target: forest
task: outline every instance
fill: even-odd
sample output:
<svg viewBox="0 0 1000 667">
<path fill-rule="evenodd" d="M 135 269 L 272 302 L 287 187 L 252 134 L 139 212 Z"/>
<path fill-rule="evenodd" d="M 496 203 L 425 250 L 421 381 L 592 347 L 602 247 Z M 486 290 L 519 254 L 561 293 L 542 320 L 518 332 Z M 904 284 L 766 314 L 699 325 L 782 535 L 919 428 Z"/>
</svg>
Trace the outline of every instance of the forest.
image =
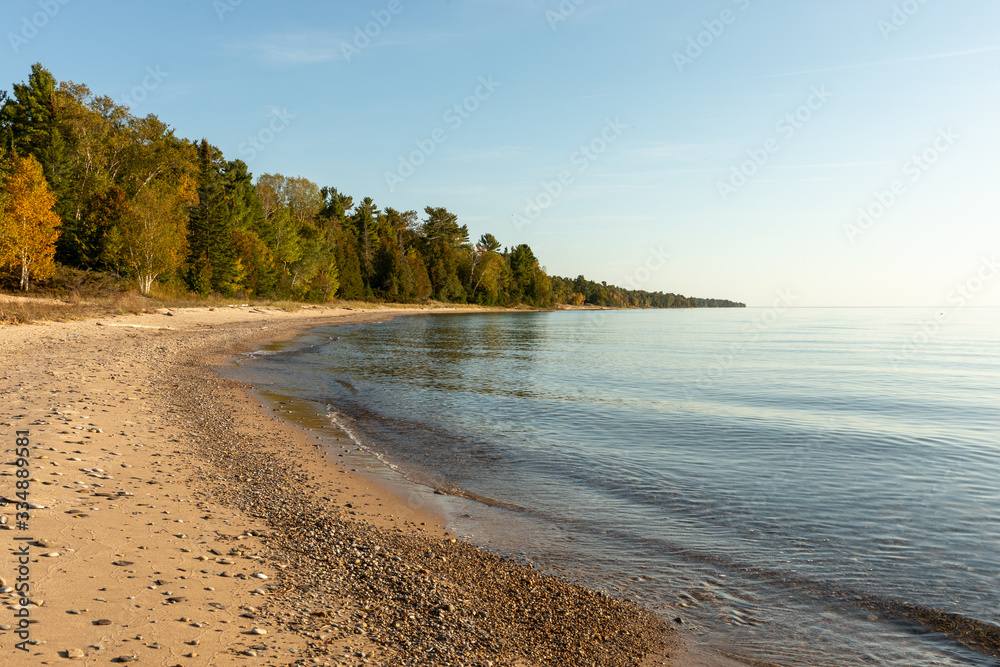
<svg viewBox="0 0 1000 667">
<path fill-rule="evenodd" d="M 229 160 L 206 139 L 196 141 L 180 138 L 155 115 L 136 117 L 126 107 L 73 82 L 59 82 L 40 64 L 35 64 L 27 80 L 0 94 L 0 284 L 27 291 L 51 278 L 59 267 L 116 275 L 142 293 L 292 300 L 323 303 L 334 299 L 411 303 L 431 300 L 492 306 L 549 308 L 558 305 L 643 308 L 743 307 L 730 301 L 626 289 L 580 278 L 549 277 L 528 244 L 506 247 L 489 232 L 473 242 L 466 225 L 444 207 L 426 206 L 422 212 L 379 208 L 370 196 L 360 200 L 303 178 L 271 174 L 253 175 L 242 160 Z"/>
</svg>

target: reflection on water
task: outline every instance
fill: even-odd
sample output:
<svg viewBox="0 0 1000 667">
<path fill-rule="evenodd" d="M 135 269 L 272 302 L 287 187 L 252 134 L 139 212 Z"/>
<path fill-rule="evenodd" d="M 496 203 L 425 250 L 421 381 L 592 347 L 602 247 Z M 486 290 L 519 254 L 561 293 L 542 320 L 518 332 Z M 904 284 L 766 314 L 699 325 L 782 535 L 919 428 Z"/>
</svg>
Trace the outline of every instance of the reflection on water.
<svg viewBox="0 0 1000 667">
<path fill-rule="evenodd" d="M 588 584 L 639 600 L 672 618 L 679 615 L 707 642 L 748 658 L 784 665 L 929 665 L 994 664 L 999 654 L 1000 503 L 997 399 L 1000 395 L 1000 313 L 969 309 L 902 365 L 891 356 L 927 315 L 919 310 L 795 310 L 758 336 L 745 333 L 755 311 L 544 313 L 411 317 L 376 325 L 320 330 L 247 362 L 258 379 L 323 405 L 358 440 L 414 479 L 492 503 L 461 503 L 455 525 L 482 542 Z"/>
</svg>

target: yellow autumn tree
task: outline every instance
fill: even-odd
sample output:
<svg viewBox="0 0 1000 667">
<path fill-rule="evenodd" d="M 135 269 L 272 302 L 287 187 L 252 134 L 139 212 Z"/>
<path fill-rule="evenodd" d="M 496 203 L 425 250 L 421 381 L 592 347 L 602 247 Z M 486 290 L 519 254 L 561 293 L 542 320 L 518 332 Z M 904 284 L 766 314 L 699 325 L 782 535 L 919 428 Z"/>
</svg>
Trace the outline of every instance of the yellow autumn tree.
<svg viewBox="0 0 1000 667">
<path fill-rule="evenodd" d="M 32 156 L 22 158 L 14 156 L 11 160 L 8 174 L 3 185 L 0 206 L 0 267 L 20 271 L 20 289 L 26 292 L 30 287 L 31 279 L 45 279 L 53 275 L 55 247 L 59 234 L 60 219 L 53 211 L 56 200 L 44 176 L 41 164 Z"/>
</svg>

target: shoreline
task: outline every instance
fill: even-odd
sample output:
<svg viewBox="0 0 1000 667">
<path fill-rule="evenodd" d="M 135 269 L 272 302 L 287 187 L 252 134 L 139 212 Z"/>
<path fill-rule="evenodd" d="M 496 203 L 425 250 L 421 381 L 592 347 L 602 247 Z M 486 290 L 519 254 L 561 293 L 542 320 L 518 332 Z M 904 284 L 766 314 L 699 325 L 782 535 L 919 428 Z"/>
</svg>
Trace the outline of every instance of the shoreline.
<svg viewBox="0 0 1000 667">
<path fill-rule="evenodd" d="M 103 661 L 135 655 L 148 664 L 247 664 L 325 664 L 670 665 L 651 648 L 678 641 L 677 633 L 647 611 L 535 572 L 445 535 L 431 504 L 418 503 L 335 466 L 314 435 L 266 413 L 251 391 L 219 377 L 210 366 L 259 344 L 289 337 L 302 329 L 422 311 L 404 310 L 281 312 L 193 309 L 158 315 L 108 318 L 104 321 L 2 328 L 0 359 L 8 369 L 0 380 L 13 399 L 0 413 L 3 433 L 32 424 L 34 494 L 49 496 L 30 529 L 50 546 L 33 548 L 33 596 L 46 601 L 33 609 L 32 650 L 25 664 L 44 664 L 80 654 Z M 0 627 L 0 655 L 8 656 L 16 636 Z M 92 460 L 133 468 L 123 473 L 90 467 Z M 52 548 L 61 555 L 46 558 L 38 552 Z M 7 476 L 0 478 L 0 493 L 8 493 Z"/>
</svg>

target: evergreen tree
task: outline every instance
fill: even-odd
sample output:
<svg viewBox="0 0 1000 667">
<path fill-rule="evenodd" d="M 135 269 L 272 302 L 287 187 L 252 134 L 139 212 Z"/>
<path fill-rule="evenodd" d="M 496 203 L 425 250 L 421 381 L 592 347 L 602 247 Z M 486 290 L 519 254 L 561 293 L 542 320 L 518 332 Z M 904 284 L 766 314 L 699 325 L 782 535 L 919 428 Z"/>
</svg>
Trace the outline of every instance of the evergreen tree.
<svg viewBox="0 0 1000 667">
<path fill-rule="evenodd" d="M 216 151 L 206 140 L 202 140 L 199 150 L 198 201 L 191 209 L 188 230 L 188 244 L 189 248 L 187 281 L 191 289 L 203 295 L 213 292 L 224 294 L 233 294 L 237 275 L 236 248 L 233 239 L 234 228 L 231 208 L 223 184 L 223 177 L 217 165 Z"/>
</svg>

